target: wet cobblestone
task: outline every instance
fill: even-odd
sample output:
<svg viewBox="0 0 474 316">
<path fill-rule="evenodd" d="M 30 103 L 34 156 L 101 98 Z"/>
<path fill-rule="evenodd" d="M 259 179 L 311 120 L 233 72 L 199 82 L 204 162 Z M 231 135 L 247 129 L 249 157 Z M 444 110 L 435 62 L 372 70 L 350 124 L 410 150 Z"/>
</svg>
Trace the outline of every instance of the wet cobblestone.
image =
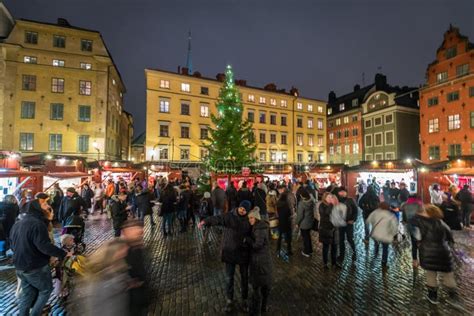
<svg viewBox="0 0 474 316">
<path fill-rule="evenodd" d="M 301 240 L 294 240 L 295 255 L 287 261 L 274 256 L 274 282 L 270 299 L 271 315 L 418 315 L 467 315 L 474 314 L 474 298 L 471 293 L 474 285 L 473 261 L 474 249 L 472 243 L 474 231 L 455 232 L 458 256 L 456 274 L 460 294 L 465 310 L 455 309 L 446 303 L 446 293 L 441 291 L 440 305 L 433 306 L 425 298 L 425 278 L 423 269 L 415 272 L 411 266 L 411 255 L 408 241 L 390 249 L 388 272 L 384 274 L 381 269 L 380 258 L 373 258 L 373 244 L 367 249 L 362 242 L 362 226 L 359 218 L 356 231 L 356 241 L 358 252 L 358 260 L 354 265 L 347 257 L 342 270 L 324 270 L 322 262 L 322 247 L 317 241 L 317 234 L 313 236 L 315 252 L 312 258 L 305 258 L 300 255 Z M 145 240 L 150 254 L 146 264 L 152 281 L 153 299 L 149 311 L 150 315 L 222 315 L 225 301 L 224 292 L 224 272 L 219 253 L 220 235 L 212 232 L 209 244 L 203 241 L 202 230 L 192 229 L 185 233 L 163 238 L 159 226 L 151 227 L 147 221 L 145 228 Z M 0 315 L 15 315 L 17 308 L 14 292 L 16 285 L 16 279 L 13 267 L 3 264 L 0 268 Z M 111 224 L 104 216 L 91 217 L 88 222 L 85 240 L 87 244 L 86 253 L 92 252 L 106 240 L 112 238 Z M 53 297 L 50 302 L 54 305 L 51 315 L 60 315 L 65 313 L 64 306 Z M 241 297 L 237 281 L 235 298 Z"/>
</svg>

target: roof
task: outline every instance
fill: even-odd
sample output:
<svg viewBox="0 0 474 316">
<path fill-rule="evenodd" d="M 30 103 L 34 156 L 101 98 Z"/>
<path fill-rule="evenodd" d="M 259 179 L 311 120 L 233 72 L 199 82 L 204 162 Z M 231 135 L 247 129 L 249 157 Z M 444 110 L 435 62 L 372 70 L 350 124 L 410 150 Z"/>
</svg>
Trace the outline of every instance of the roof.
<svg viewBox="0 0 474 316">
<path fill-rule="evenodd" d="M 222 82 L 216 79 L 208 77 L 201 76 L 200 73 L 197 77 L 196 72 L 193 74 L 184 74 L 167 70 L 156 68 L 145 68 L 145 72 L 148 71 L 155 71 L 167 73 L 179 76 L 185 77 L 189 77 L 201 80 L 205 80 L 215 82 L 221 84 Z M 291 93 L 285 91 L 285 89 L 269 90 L 259 87 L 253 86 L 247 84 L 243 85 L 237 83 L 241 80 L 236 79 L 235 81 L 238 86 L 251 89 L 260 90 L 269 93 L 283 94 L 287 96 L 295 96 Z M 300 98 L 314 101 L 323 102 L 327 102 L 324 100 L 316 99 L 303 96 L 299 95 L 296 97 Z"/>
<path fill-rule="evenodd" d="M 143 132 L 135 138 L 132 142 L 132 146 L 145 145 L 146 137 L 146 132 Z"/>
<path fill-rule="evenodd" d="M 53 172 L 51 173 L 45 173 L 44 176 L 48 176 L 53 178 L 62 179 L 81 178 L 89 177 L 90 176 L 88 173 L 78 172 Z"/>
<path fill-rule="evenodd" d="M 360 107 L 364 100 L 365 95 L 373 88 L 375 84 L 371 84 L 355 91 L 351 92 L 339 97 L 332 101 L 327 103 L 328 109 L 332 108 L 332 113 L 328 116 L 337 114 L 349 111 Z M 358 103 L 356 106 L 352 106 L 352 100 L 358 98 Z M 344 110 L 340 110 L 339 104 L 344 104 Z"/>
</svg>

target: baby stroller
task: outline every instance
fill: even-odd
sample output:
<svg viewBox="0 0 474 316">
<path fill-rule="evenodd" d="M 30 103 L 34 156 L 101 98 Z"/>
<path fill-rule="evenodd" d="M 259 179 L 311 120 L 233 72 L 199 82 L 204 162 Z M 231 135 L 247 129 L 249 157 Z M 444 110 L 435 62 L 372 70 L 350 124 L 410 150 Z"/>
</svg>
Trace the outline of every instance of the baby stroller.
<svg viewBox="0 0 474 316">
<path fill-rule="evenodd" d="M 76 253 L 82 254 L 85 250 L 86 245 L 83 240 L 85 231 L 85 223 L 83 219 L 80 215 L 74 214 L 66 221 L 66 225 L 64 226 L 62 231 L 62 235 L 67 234 L 74 236 L 75 250 Z"/>
</svg>

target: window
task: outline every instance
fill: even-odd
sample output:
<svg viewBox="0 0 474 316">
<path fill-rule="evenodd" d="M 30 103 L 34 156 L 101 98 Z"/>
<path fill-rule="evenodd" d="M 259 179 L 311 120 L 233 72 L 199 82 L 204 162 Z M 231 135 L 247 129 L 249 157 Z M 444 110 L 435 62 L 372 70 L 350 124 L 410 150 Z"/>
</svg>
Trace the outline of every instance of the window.
<svg viewBox="0 0 474 316">
<path fill-rule="evenodd" d="M 457 157 L 462 155 L 461 144 L 450 144 L 448 148 L 448 155 L 451 157 Z"/>
<path fill-rule="evenodd" d="M 115 79 L 112 79 L 112 84 L 115 85 L 116 85 L 116 83 Z"/>
<path fill-rule="evenodd" d="M 457 54 L 457 50 L 456 46 L 452 46 L 454 47 L 447 48 L 445 52 L 446 59 L 449 59 L 455 57 Z"/>
<path fill-rule="evenodd" d="M 382 124 L 382 117 L 378 117 L 374 118 L 374 126 L 381 126 Z"/>
<path fill-rule="evenodd" d="M 345 145 L 344 146 L 344 153 L 346 154 L 350 154 L 350 146 L 351 145 L 347 144 Z"/>
<path fill-rule="evenodd" d="M 90 70 L 92 69 L 92 64 L 90 63 L 80 62 L 80 67 L 81 69 Z"/>
<path fill-rule="evenodd" d="M 88 152 L 89 150 L 89 135 L 79 135 L 78 138 L 78 145 L 77 145 L 79 153 L 80 152 Z"/>
<path fill-rule="evenodd" d="M 352 131 L 352 136 L 358 136 L 358 128 L 353 128 Z"/>
<path fill-rule="evenodd" d="M 323 130 L 324 126 L 323 125 L 323 119 L 319 118 L 318 119 L 318 123 L 317 121 L 318 125 L 318 130 Z"/>
<path fill-rule="evenodd" d="M 64 107 L 63 104 L 59 103 L 53 103 L 51 104 L 50 105 L 50 119 L 53 120 L 63 120 L 64 111 Z"/>
<path fill-rule="evenodd" d="M 357 122 L 358 120 L 358 116 L 357 115 L 353 115 L 352 118 L 352 122 Z"/>
<path fill-rule="evenodd" d="M 323 113 L 323 106 L 318 106 L 318 113 Z"/>
<path fill-rule="evenodd" d="M 201 159 L 205 159 L 209 154 L 208 149 L 204 148 L 200 148 L 200 157 Z"/>
<path fill-rule="evenodd" d="M 164 124 L 160 124 L 159 135 L 161 137 L 169 137 L 169 126 Z"/>
<path fill-rule="evenodd" d="M 307 108 L 309 112 L 312 112 L 313 110 L 313 105 L 309 104 L 308 104 Z"/>
<path fill-rule="evenodd" d="M 265 132 L 260 132 L 259 137 L 259 142 L 262 143 L 266 143 L 266 136 Z"/>
<path fill-rule="evenodd" d="M 286 134 L 282 134 L 281 137 L 281 143 L 282 145 L 286 145 L 287 143 L 287 136 Z"/>
<path fill-rule="evenodd" d="M 270 135 L 270 142 L 271 144 L 275 144 L 276 142 L 276 134 L 272 133 Z"/>
<path fill-rule="evenodd" d="M 208 128 L 206 127 L 201 127 L 200 130 L 200 139 L 204 139 L 204 140 L 208 138 Z"/>
<path fill-rule="evenodd" d="M 163 113 L 169 113 L 170 111 L 170 103 L 169 99 L 160 99 L 160 112 Z"/>
<path fill-rule="evenodd" d="M 440 83 L 446 81 L 448 78 L 448 74 L 445 70 L 445 72 L 438 73 L 436 77 L 437 82 Z"/>
<path fill-rule="evenodd" d="M 254 112 L 250 112 L 249 110 L 248 114 L 248 118 L 247 118 L 249 122 L 253 122 L 255 121 L 255 117 L 253 116 L 255 116 Z"/>
<path fill-rule="evenodd" d="M 355 154 L 359 154 L 359 144 L 357 143 L 353 143 L 352 150 L 354 155 Z"/>
<path fill-rule="evenodd" d="M 385 118 L 385 124 L 389 124 L 393 123 L 393 114 L 387 114 L 389 115 L 385 115 L 384 120 Z"/>
<path fill-rule="evenodd" d="M 199 92 L 203 95 L 209 95 L 209 88 L 207 87 L 201 86 L 201 92 Z"/>
<path fill-rule="evenodd" d="M 33 56 L 24 56 L 24 63 L 28 63 L 35 64 L 37 63 L 37 57 Z"/>
<path fill-rule="evenodd" d="M 329 153 L 330 155 L 334 155 L 334 148 L 335 147 L 331 146 L 329 148 Z"/>
<path fill-rule="evenodd" d="M 281 126 L 287 126 L 287 117 L 282 115 L 281 118 Z"/>
<path fill-rule="evenodd" d="M 180 159 L 183 160 L 189 160 L 190 153 L 190 149 L 188 148 L 181 148 L 180 151 Z"/>
<path fill-rule="evenodd" d="M 373 155 L 371 154 L 366 154 L 365 156 L 365 160 L 368 161 L 373 160 Z"/>
<path fill-rule="evenodd" d="M 318 135 L 318 146 L 323 146 L 324 144 L 324 136 L 322 135 Z"/>
<path fill-rule="evenodd" d="M 81 49 L 82 51 L 86 51 L 91 52 L 93 47 L 93 42 L 91 40 L 83 39 L 81 41 Z"/>
<path fill-rule="evenodd" d="M 450 102 L 459 100 L 459 93 L 458 91 L 454 91 L 447 94 L 447 102 Z"/>
<path fill-rule="evenodd" d="M 385 134 L 385 145 L 394 145 L 394 132 L 392 131 L 386 131 Z"/>
<path fill-rule="evenodd" d="M 303 135 L 301 134 L 297 134 L 297 144 L 298 146 L 302 146 L 303 144 Z"/>
<path fill-rule="evenodd" d="M 21 118 L 24 119 L 34 119 L 35 117 L 35 102 L 26 101 L 22 101 L 21 106 Z"/>
<path fill-rule="evenodd" d="M 341 154 L 342 153 L 342 149 L 341 145 L 337 145 L 339 146 L 336 146 L 336 152 L 337 154 Z"/>
<path fill-rule="evenodd" d="M 169 80 L 167 80 L 161 79 L 160 82 L 160 88 L 167 89 L 171 88 L 170 87 L 170 83 Z"/>
<path fill-rule="evenodd" d="M 303 104 L 300 102 L 297 103 L 297 108 L 298 110 L 302 110 L 303 108 Z"/>
<path fill-rule="evenodd" d="M 190 84 L 188 83 L 181 83 L 181 91 L 186 92 L 190 92 Z"/>
<path fill-rule="evenodd" d="M 383 160 L 383 153 L 376 153 L 374 159 L 377 160 Z"/>
<path fill-rule="evenodd" d="M 266 104 L 266 98 L 261 96 L 260 98 L 259 96 L 259 103 L 262 104 Z"/>
<path fill-rule="evenodd" d="M 63 78 L 52 78 L 52 86 L 51 91 L 54 93 L 64 93 L 64 86 L 65 82 Z"/>
<path fill-rule="evenodd" d="M 372 145 L 372 135 L 365 135 L 365 147 L 371 147 Z"/>
<path fill-rule="evenodd" d="M 287 162 L 287 154 L 286 152 L 282 152 L 281 155 L 281 161 L 283 162 Z"/>
<path fill-rule="evenodd" d="M 249 94 L 248 97 L 248 101 L 251 102 L 255 102 L 255 96 L 253 94 Z"/>
<path fill-rule="evenodd" d="M 331 115 L 332 113 L 332 108 L 328 108 L 327 111 L 327 115 Z"/>
<path fill-rule="evenodd" d="M 350 134 L 349 129 L 345 129 L 344 132 L 344 137 L 347 138 L 348 138 Z"/>
<path fill-rule="evenodd" d="M 297 162 L 303 162 L 303 154 L 301 153 L 297 153 Z"/>
<path fill-rule="evenodd" d="M 189 138 L 190 136 L 190 131 L 189 126 L 181 126 L 181 138 Z"/>
<path fill-rule="evenodd" d="M 312 135 L 308 135 L 308 146 L 312 146 L 310 147 L 314 146 L 314 136 Z"/>
<path fill-rule="evenodd" d="M 302 128 L 303 126 L 303 119 L 300 117 L 298 117 L 297 120 L 297 128 Z"/>
<path fill-rule="evenodd" d="M 456 115 L 449 115 L 448 118 L 448 130 L 451 130 L 460 129 L 461 122 L 460 121 L 460 115 L 458 114 L 454 114 Z"/>
<path fill-rule="evenodd" d="M 287 101 L 285 100 L 281 100 L 281 107 L 285 107 L 286 109 L 287 105 Z"/>
<path fill-rule="evenodd" d="M 181 105 L 181 115 L 190 115 L 190 107 L 189 103 L 186 102 L 182 102 Z"/>
<path fill-rule="evenodd" d="M 345 107 L 344 103 L 341 103 L 339 106 L 339 111 L 344 111 Z"/>
<path fill-rule="evenodd" d="M 312 152 L 308 152 L 308 162 L 313 162 L 314 154 Z"/>
<path fill-rule="evenodd" d="M 456 67 L 456 75 L 459 77 L 469 74 L 469 64 L 463 64 Z"/>
<path fill-rule="evenodd" d="M 79 105 L 79 116 L 78 120 L 82 122 L 90 122 L 91 120 L 91 106 L 87 105 Z"/>
<path fill-rule="evenodd" d="M 37 44 L 38 42 L 38 33 L 36 32 L 29 31 L 25 31 L 25 43 L 32 44 Z"/>
<path fill-rule="evenodd" d="M 340 129 L 338 132 L 337 130 L 336 136 L 337 134 L 337 139 L 343 138 L 342 137 L 342 132 Z"/>
<path fill-rule="evenodd" d="M 345 124 L 349 123 L 349 117 L 347 116 L 343 118 L 343 123 Z"/>
<path fill-rule="evenodd" d="M 474 112 L 471 111 L 470 114 L 470 127 L 473 128 L 474 128 Z"/>
<path fill-rule="evenodd" d="M 270 104 L 274 106 L 276 106 L 277 102 L 276 99 L 271 98 L 270 100 Z"/>
<path fill-rule="evenodd" d="M 264 124 L 266 121 L 266 114 L 264 112 L 260 112 L 259 115 L 259 123 L 260 123 Z"/>
<path fill-rule="evenodd" d="M 66 37 L 64 36 L 57 35 L 53 35 L 53 47 L 61 48 L 65 48 L 66 46 Z"/>
<path fill-rule="evenodd" d="M 272 125 L 276 125 L 276 123 L 277 119 L 276 114 L 271 113 L 270 116 L 270 124 Z"/>
<path fill-rule="evenodd" d="M 372 123 L 371 119 L 366 119 L 365 122 L 365 128 L 370 128 L 372 127 Z"/>
<path fill-rule="evenodd" d="M 429 120 L 428 132 L 431 133 L 439 132 L 439 122 L 438 118 L 434 118 L 434 119 Z"/>
<path fill-rule="evenodd" d="M 341 125 L 341 120 L 339 117 L 337 120 L 336 118 L 335 125 L 337 126 Z"/>
<path fill-rule="evenodd" d="M 307 123 L 307 127 L 311 129 L 313 128 L 313 118 L 308 118 Z"/>
<path fill-rule="evenodd" d="M 473 86 L 469 88 L 469 95 L 470 97 L 474 97 L 474 86 Z"/>
<path fill-rule="evenodd" d="M 32 151 L 34 146 L 34 134 L 32 133 L 20 133 L 20 150 L 25 151 Z"/>
<path fill-rule="evenodd" d="M 81 81 L 83 80 L 79 81 L 79 94 L 81 95 L 85 95 L 89 96 L 91 95 L 92 83 L 91 81 Z"/>
<path fill-rule="evenodd" d="M 203 117 L 209 117 L 209 109 L 208 105 L 204 104 L 201 104 L 200 107 L 200 116 Z"/>
<path fill-rule="evenodd" d="M 23 90 L 34 91 L 36 90 L 36 76 L 32 75 L 23 75 L 22 78 L 22 88 Z"/>
<path fill-rule="evenodd" d="M 438 97 L 432 97 L 428 99 L 428 106 L 433 106 L 438 105 Z"/>
<path fill-rule="evenodd" d="M 329 134 L 329 140 L 333 140 L 334 138 L 334 133 L 332 132 L 330 133 Z"/>
<path fill-rule="evenodd" d="M 259 155 L 259 160 L 262 161 L 266 161 L 266 152 L 260 152 Z"/>
<path fill-rule="evenodd" d="M 159 148 L 158 153 L 159 151 L 159 159 L 162 160 L 167 160 L 168 158 L 168 148 Z"/>
<path fill-rule="evenodd" d="M 382 133 L 375 133 L 374 136 L 374 146 L 382 146 L 383 144 L 382 137 Z"/>
<path fill-rule="evenodd" d="M 62 134 L 50 134 L 49 137 L 49 150 L 52 151 L 61 151 L 62 149 Z"/>
<path fill-rule="evenodd" d="M 273 162 L 277 161 L 277 156 L 276 152 L 273 151 L 269 154 L 271 155 L 270 160 Z"/>
<path fill-rule="evenodd" d="M 355 99 L 353 99 L 351 103 L 352 105 L 352 107 L 354 107 L 358 106 L 359 102 L 357 98 Z"/>
</svg>

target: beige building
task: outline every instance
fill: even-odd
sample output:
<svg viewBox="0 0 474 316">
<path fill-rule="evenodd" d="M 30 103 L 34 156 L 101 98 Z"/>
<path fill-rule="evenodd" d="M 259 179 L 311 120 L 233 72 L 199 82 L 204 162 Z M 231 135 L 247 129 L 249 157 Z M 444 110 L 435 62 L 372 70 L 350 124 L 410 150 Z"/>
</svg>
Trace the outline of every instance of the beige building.
<svg viewBox="0 0 474 316">
<path fill-rule="evenodd" d="M 123 110 L 123 95 L 126 90 L 117 68 L 99 32 L 72 26 L 64 19 L 58 19 L 56 24 L 19 19 L 14 21 L 4 6 L 0 3 L 0 150 L 20 151 L 24 155 L 43 153 L 78 155 L 93 159 L 129 159 L 132 119 Z M 124 125 L 128 130 L 124 131 Z"/>
<path fill-rule="evenodd" d="M 207 130 L 211 124 L 211 114 L 216 114 L 216 103 L 224 78 L 224 74 L 218 74 L 215 79 L 201 77 L 200 73 L 188 74 L 187 67 L 176 73 L 162 70 L 146 69 L 147 105 L 146 140 L 145 152 L 147 161 L 169 161 L 186 163 L 199 162 L 206 152 L 202 145 L 207 135 Z M 261 88 L 247 86 L 245 80 L 235 80 L 242 96 L 244 111 L 243 116 L 252 121 L 257 143 L 256 160 L 262 163 L 279 163 L 308 164 L 318 162 L 326 162 L 326 103 L 322 101 L 299 96 L 297 89 L 293 88 L 290 93 L 277 89 L 273 83 Z"/>
</svg>

